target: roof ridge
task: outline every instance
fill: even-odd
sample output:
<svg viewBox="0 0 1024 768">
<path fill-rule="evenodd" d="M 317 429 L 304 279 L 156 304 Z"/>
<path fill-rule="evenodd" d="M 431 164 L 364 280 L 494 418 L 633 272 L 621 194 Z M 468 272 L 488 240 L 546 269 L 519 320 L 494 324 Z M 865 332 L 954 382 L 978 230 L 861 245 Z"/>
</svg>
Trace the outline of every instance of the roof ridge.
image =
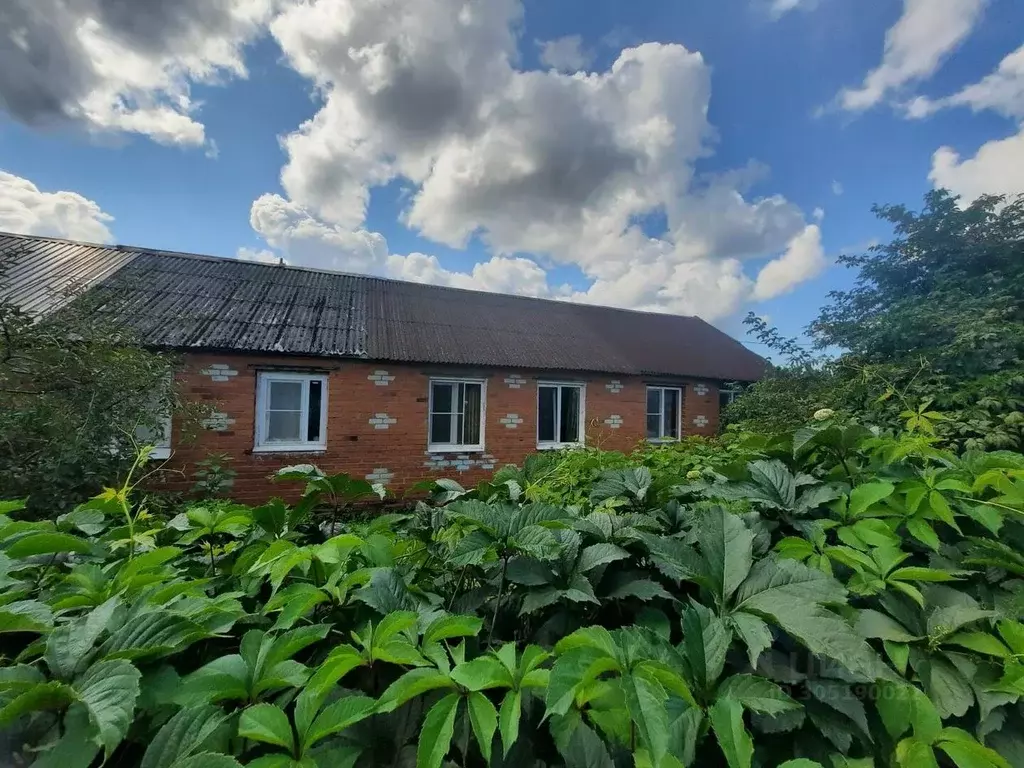
<svg viewBox="0 0 1024 768">
<path fill-rule="evenodd" d="M 533 302 L 567 304 L 578 307 L 588 307 L 600 310 L 646 315 L 675 317 L 707 322 L 697 316 L 677 313 L 635 309 L 585 302 L 575 302 L 568 298 L 550 298 L 426 283 L 376 275 L 287 264 L 270 264 L 231 257 L 121 244 L 103 244 L 45 235 L 28 235 L 0 230 L 0 237 L 11 237 L 29 240 L 43 240 L 138 254 L 191 259 L 213 262 L 226 262 L 247 265 L 265 269 L 297 271 L 318 274 L 342 276 L 422 287 L 445 291 L 502 297 Z"/>
</svg>

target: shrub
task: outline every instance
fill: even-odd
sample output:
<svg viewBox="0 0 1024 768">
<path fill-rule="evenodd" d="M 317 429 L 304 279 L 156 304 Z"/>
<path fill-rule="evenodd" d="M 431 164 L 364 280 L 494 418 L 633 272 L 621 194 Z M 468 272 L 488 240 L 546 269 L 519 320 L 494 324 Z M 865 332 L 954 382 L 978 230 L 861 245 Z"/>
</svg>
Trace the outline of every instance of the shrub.
<svg viewBox="0 0 1024 768">
<path fill-rule="evenodd" d="M 165 414 L 174 408 L 175 399 L 171 379 L 173 360 L 134 345 L 123 329 L 111 325 L 84 298 L 39 323 L 7 302 L 0 301 L 0 487 L 14 495 L 27 497 L 30 514 L 51 518 L 100 491 L 104 482 L 125 474 L 136 452 L 136 434 L 140 431 L 152 433 L 162 430 Z"/>
<path fill-rule="evenodd" d="M 506 468 L 474 490 L 446 480 L 434 485 L 431 503 L 362 522 L 320 525 L 311 510 L 327 498 L 335 508 L 374 492 L 351 479 L 299 466 L 281 472 L 281 482 L 305 482 L 307 494 L 293 507 L 275 499 L 255 509 L 216 499 L 197 503 L 170 520 L 152 513 L 130 478 L 54 521 L 18 522 L 20 503 L 6 502 L 0 522 L 0 630 L 5 638 L 0 680 L 0 728 L 17 761 L 68 768 L 99 764 L 172 768 L 363 766 L 715 766 L 1018 766 L 1024 754 L 1022 580 L 1024 576 L 1024 456 L 1006 452 L 952 454 L 920 430 L 891 436 L 825 417 L 817 424 L 777 439 L 740 436 L 725 444 L 696 441 L 631 457 L 586 453 L 533 459 L 526 469 Z M 567 494 L 572 505 L 538 500 Z"/>
</svg>

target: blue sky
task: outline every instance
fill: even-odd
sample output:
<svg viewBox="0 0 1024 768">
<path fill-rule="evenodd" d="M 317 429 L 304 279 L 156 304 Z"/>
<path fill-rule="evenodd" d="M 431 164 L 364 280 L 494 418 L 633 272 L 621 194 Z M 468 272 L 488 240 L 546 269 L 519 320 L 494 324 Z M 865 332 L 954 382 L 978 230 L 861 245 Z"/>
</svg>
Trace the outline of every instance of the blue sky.
<svg viewBox="0 0 1024 768">
<path fill-rule="evenodd" d="M 747 309 L 766 315 L 787 334 L 800 334 L 832 289 L 847 287 L 853 276 L 833 264 L 836 255 L 889 236 L 869 210 L 875 202 L 917 204 L 932 186 L 948 186 L 968 200 L 984 192 L 1024 192 L 1024 5 L 1012 0 L 641 0 L 390 0 L 185 0 L 172 11 L 152 0 L 131 5 L 91 0 L 73 12 L 54 0 L 14 0 L 10 40 L 0 43 L 0 229 L 263 259 L 463 286 L 700 315 L 738 336 Z M 41 70 L 33 48 L 62 51 Z M 50 15 L 57 24 L 39 24 L 41 7 Z"/>
</svg>

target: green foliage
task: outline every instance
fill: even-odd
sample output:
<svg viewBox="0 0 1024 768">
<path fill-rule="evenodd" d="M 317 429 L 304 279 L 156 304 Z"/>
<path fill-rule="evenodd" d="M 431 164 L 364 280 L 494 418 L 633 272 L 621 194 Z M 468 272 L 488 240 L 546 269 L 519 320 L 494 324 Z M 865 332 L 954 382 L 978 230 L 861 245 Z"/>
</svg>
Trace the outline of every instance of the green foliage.
<svg viewBox="0 0 1024 768">
<path fill-rule="evenodd" d="M 190 419 L 177 405 L 172 380 L 173 360 L 134 345 L 126 329 L 111 325 L 93 310 L 88 297 L 80 297 L 64 309 L 39 323 L 7 301 L 0 300 L 0 486 L 6 495 L 27 499 L 28 509 L 34 517 L 54 517 L 99 491 L 105 484 L 129 471 L 142 434 L 161 431 L 165 415 L 176 409 L 183 415 L 179 428 Z"/>
<path fill-rule="evenodd" d="M 129 479 L 52 522 L 19 519 L 24 504 L 6 501 L 0 514 L 0 735 L 17 763 L 52 768 L 140 765 L 144 768 L 397 766 L 649 767 L 1004 766 L 1024 764 L 1024 456 L 1005 452 L 957 454 L 939 449 L 917 424 L 895 436 L 829 420 L 771 439 L 746 434 L 639 450 L 631 457 L 594 451 L 548 455 L 469 490 L 449 481 L 434 485 L 431 500 L 398 514 L 313 524 L 314 506 L 334 511 L 377 492 L 367 484 L 305 466 L 282 470 L 281 479 L 306 483 L 306 495 L 293 507 L 276 500 L 254 509 L 221 500 L 201 500 L 170 519 L 148 512 Z"/>
<path fill-rule="evenodd" d="M 752 314 L 747 321 L 756 337 L 782 362 L 727 409 L 728 421 L 747 429 L 776 434 L 803 424 L 819 409 L 832 409 L 840 419 L 854 414 L 863 421 L 891 429 L 903 428 L 966 448 L 1020 448 L 1024 441 L 1024 267 L 1019 245 L 1024 234 L 1024 198 L 982 197 L 963 209 L 948 191 L 929 192 L 919 214 L 900 206 L 875 207 L 876 216 L 893 226 L 893 241 L 871 247 L 866 254 L 840 256 L 840 263 L 859 271 L 853 289 L 835 292 L 807 331 L 812 345 L 819 350 L 841 350 L 838 356 L 816 358 L 810 350 L 784 338 Z"/>
</svg>

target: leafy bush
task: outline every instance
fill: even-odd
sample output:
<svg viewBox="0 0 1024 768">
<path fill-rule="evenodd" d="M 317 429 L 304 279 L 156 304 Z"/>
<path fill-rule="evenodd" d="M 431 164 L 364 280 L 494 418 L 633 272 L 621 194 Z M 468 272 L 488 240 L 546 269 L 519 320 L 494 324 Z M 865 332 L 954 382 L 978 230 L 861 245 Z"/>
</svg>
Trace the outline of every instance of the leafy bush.
<svg viewBox="0 0 1024 768">
<path fill-rule="evenodd" d="M 6 502 L 0 522 L 0 631 L 4 638 L 0 685 L 0 733 L 14 763 L 79 768 L 98 764 L 168 768 L 364 766 L 730 766 L 1024 766 L 1024 579 L 1024 456 L 1007 452 L 951 454 L 920 430 L 889 437 L 856 424 L 827 420 L 779 439 L 744 437 L 715 450 L 702 441 L 642 453 L 642 461 L 590 453 L 532 460 L 525 469 L 506 468 L 474 490 L 446 480 L 433 486 L 432 502 L 363 522 L 320 522 L 311 511 L 324 498 L 337 508 L 374 490 L 301 466 L 280 472 L 281 482 L 306 482 L 307 495 L 293 507 L 275 499 L 256 509 L 216 500 L 199 502 L 170 520 L 151 513 L 130 479 L 52 522 L 19 522 L 19 503 Z M 537 500 L 570 493 L 572 505 Z M 563 486 L 548 486 L 542 477 L 568 479 Z"/>
<path fill-rule="evenodd" d="M 135 435 L 140 429 L 151 434 L 163 429 L 164 415 L 175 407 L 175 395 L 171 382 L 174 360 L 138 347 L 124 329 L 109 324 L 86 297 L 81 297 L 63 310 L 40 322 L 0 299 L 0 488 L 28 499 L 29 511 L 38 516 L 55 516 L 98 492 L 110 478 L 124 476 L 136 454 Z"/>
<path fill-rule="evenodd" d="M 1020 448 L 1024 442 L 1024 261 L 1020 258 L 1024 229 L 1024 194 L 1015 198 L 984 196 L 964 208 L 945 190 L 930 192 L 920 213 L 898 206 L 875 207 L 875 214 L 893 227 L 893 240 L 871 247 L 867 253 L 840 256 L 840 263 L 859 272 L 851 289 L 835 292 L 807 331 L 812 350 L 786 339 L 753 315 L 747 318 L 752 331 L 781 363 L 726 411 L 730 422 L 755 431 L 774 432 L 801 425 L 809 412 L 825 407 L 891 428 L 926 404 L 946 417 L 935 428 L 940 436 L 961 448 Z"/>
</svg>

